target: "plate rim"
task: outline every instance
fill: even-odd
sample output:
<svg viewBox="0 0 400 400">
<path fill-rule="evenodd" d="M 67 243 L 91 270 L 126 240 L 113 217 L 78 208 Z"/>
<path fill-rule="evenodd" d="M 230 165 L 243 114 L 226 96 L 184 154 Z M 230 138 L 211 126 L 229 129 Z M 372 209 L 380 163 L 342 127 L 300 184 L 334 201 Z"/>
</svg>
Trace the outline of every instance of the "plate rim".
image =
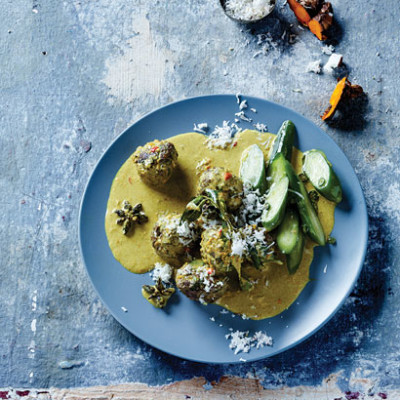
<svg viewBox="0 0 400 400">
<path fill-rule="evenodd" d="M 82 214 L 85 201 L 91 181 L 95 173 L 102 161 L 110 150 L 119 140 L 123 136 L 134 126 L 143 120 L 164 109 L 178 105 L 178 104 L 202 99 L 224 97 L 231 97 L 236 98 L 237 94 L 229 93 L 221 93 L 189 97 L 178 100 L 161 106 L 146 113 L 139 117 L 113 139 L 103 152 L 95 164 L 88 178 L 80 201 L 78 219 L 78 237 L 80 257 L 84 264 L 85 270 L 93 289 L 107 310 L 120 325 L 136 338 L 160 351 L 180 359 L 203 364 L 214 365 L 243 364 L 242 360 L 222 361 L 207 361 L 175 354 L 158 346 L 140 335 L 133 332 L 124 323 L 119 317 L 105 302 L 93 281 L 88 269 L 85 258 L 82 245 Z M 365 231 L 361 238 L 363 249 L 353 282 L 351 284 L 341 300 L 327 318 L 318 324 L 309 332 L 305 335 L 289 344 L 279 349 L 273 350 L 269 353 L 248 360 L 246 363 L 254 362 L 269 358 L 286 351 L 306 341 L 318 331 L 324 327 L 337 313 L 347 299 L 357 283 L 365 262 L 368 246 L 369 223 L 368 212 L 364 193 L 358 177 L 349 159 L 341 148 L 328 133 L 311 120 L 298 112 L 284 105 L 256 96 L 250 96 L 240 93 L 241 98 L 248 100 L 255 100 L 267 103 L 271 105 L 280 107 L 287 110 L 310 123 L 320 132 L 323 134 L 330 143 L 337 147 L 349 164 L 356 178 L 357 184 L 361 195 L 360 202 L 363 220 L 365 224 Z M 127 160 L 122 160 L 121 167 L 124 162 Z"/>
</svg>

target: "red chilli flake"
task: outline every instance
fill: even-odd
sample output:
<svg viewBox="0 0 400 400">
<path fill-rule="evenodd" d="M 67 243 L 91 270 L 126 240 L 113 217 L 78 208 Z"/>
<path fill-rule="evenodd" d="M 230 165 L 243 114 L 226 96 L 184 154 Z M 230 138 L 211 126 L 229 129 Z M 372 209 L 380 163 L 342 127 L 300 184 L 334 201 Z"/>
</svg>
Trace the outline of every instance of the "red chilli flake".
<svg viewBox="0 0 400 400">
<path fill-rule="evenodd" d="M 207 270 L 207 274 L 210 275 L 211 275 L 215 272 L 214 271 L 212 268 L 208 268 Z"/>
<path fill-rule="evenodd" d="M 279 298 L 277 302 L 279 303 L 277 304 L 281 304 L 282 302 L 283 301 Z"/>
<path fill-rule="evenodd" d="M 128 177 L 128 180 L 130 184 L 134 183 L 132 182 L 132 178 L 130 177 Z"/>
<path fill-rule="evenodd" d="M 150 151 L 152 153 L 156 153 L 154 152 L 158 151 L 159 147 L 157 146 L 155 146 L 151 148 Z"/>
<path fill-rule="evenodd" d="M 232 174 L 229 172 L 225 172 L 224 176 L 224 180 L 226 181 L 232 178 Z"/>
<path fill-rule="evenodd" d="M 233 144 L 233 147 L 236 147 L 238 143 L 236 140 Z"/>
</svg>

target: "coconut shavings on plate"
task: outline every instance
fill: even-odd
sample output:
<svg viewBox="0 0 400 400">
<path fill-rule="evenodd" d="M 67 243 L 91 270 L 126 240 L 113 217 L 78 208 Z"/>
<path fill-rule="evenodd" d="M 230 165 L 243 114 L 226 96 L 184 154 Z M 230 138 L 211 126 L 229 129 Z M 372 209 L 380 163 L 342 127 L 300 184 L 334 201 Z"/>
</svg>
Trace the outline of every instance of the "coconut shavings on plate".
<svg viewBox="0 0 400 400">
<path fill-rule="evenodd" d="M 247 353 L 253 348 L 257 349 L 262 348 L 265 346 L 272 346 L 273 342 L 272 338 L 263 332 L 259 331 L 255 332 L 253 336 L 249 336 L 249 332 L 236 330 L 224 336 L 228 340 L 230 339 L 229 347 L 233 350 L 235 355 L 241 352 Z"/>
<path fill-rule="evenodd" d="M 230 125 L 229 121 L 223 121 L 222 127 L 217 125 L 207 140 L 207 144 L 209 148 L 214 148 L 225 149 L 228 145 L 232 144 L 234 135 L 241 130 L 236 124 L 232 123 Z"/>
<path fill-rule="evenodd" d="M 163 281 L 162 282 L 167 284 L 170 283 L 170 280 L 172 276 L 173 271 L 172 267 L 168 264 L 156 263 L 154 268 L 150 275 L 153 280 L 153 281 L 157 282 L 159 278 Z"/>
</svg>

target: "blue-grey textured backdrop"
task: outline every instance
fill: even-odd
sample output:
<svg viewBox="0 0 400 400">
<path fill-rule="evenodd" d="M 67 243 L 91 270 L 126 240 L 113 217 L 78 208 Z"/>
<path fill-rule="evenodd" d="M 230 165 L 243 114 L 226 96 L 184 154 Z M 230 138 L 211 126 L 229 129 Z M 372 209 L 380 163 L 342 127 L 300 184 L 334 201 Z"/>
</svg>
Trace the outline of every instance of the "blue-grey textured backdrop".
<svg viewBox="0 0 400 400">
<path fill-rule="evenodd" d="M 0 241 L 0 386 L 68 387 L 129 382 L 160 384 L 195 376 L 216 379 L 225 374 L 259 377 L 264 386 L 318 384 L 330 374 L 340 374 L 343 389 L 350 385 L 348 380 L 364 378 L 381 388 L 399 387 L 400 383 L 399 260 L 400 237 L 399 126 L 400 121 L 399 18 L 397 0 L 333 1 L 336 21 L 330 43 L 343 57 L 350 80 L 363 86 L 369 99 L 344 119 L 330 126 L 322 123 L 319 116 L 326 106 L 336 78 L 330 73 L 317 74 L 307 71 L 308 64 L 315 60 L 327 61 L 326 48 L 307 30 L 300 28 L 288 6 L 279 0 L 274 14 L 262 26 L 246 27 L 234 23 L 223 14 L 218 1 L 70 0 L 3 0 L 0 10 L 0 119 L 0 205 L 1 236 Z M 183 361 L 150 348 L 119 326 L 103 306 L 91 287 L 79 255 L 77 235 L 78 209 L 83 190 L 95 163 L 112 140 L 141 115 L 171 101 L 203 94 L 238 92 L 263 97 L 295 109 L 324 128 L 342 148 L 356 170 L 365 194 L 369 210 L 370 240 L 366 263 L 356 288 L 342 309 L 320 332 L 296 348 L 268 360 L 237 366 L 209 366 Z"/>
</svg>

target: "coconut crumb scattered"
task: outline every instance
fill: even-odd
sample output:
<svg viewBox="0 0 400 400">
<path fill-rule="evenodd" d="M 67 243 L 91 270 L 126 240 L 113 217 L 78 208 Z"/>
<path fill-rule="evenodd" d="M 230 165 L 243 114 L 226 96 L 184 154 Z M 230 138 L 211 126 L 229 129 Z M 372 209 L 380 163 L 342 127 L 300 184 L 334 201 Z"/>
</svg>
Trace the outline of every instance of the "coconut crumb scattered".
<svg viewBox="0 0 400 400">
<path fill-rule="evenodd" d="M 238 91 L 238 93 L 236 93 L 235 98 L 236 96 L 237 104 L 239 104 L 241 103 L 241 95 Z"/>
<path fill-rule="evenodd" d="M 321 49 L 322 53 L 330 56 L 331 55 L 335 52 L 335 47 L 332 45 L 323 45 Z"/>
<path fill-rule="evenodd" d="M 324 64 L 323 71 L 326 73 L 328 73 L 332 74 L 334 70 L 338 68 L 342 63 L 343 59 L 343 57 L 341 54 L 335 53 L 336 54 L 332 54 L 325 65 Z"/>
<path fill-rule="evenodd" d="M 320 74 L 321 72 L 321 60 L 317 60 L 310 62 L 307 66 L 306 71 L 308 72 L 312 72 L 316 74 Z"/>
<path fill-rule="evenodd" d="M 257 349 L 262 348 L 265 346 L 272 346 L 273 342 L 272 338 L 263 332 L 258 330 L 253 336 L 249 336 L 249 332 L 236 330 L 224 336 L 228 341 L 230 338 L 229 348 L 233 350 L 235 355 L 241 352 L 247 353 L 254 347 Z"/>
<path fill-rule="evenodd" d="M 235 116 L 236 116 L 240 119 L 247 122 L 252 122 L 252 119 L 251 119 L 245 115 L 244 111 L 242 111 L 244 110 L 240 111 L 236 113 L 235 112 Z"/>
<path fill-rule="evenodd" d="M 268 129 L 266 124 L 260 123 L 256 123 L 252 125 L 257 129 L 255 130 L 257 130 L 261 132 L 267 132 Z"/>
<path fill-rule="evenodd" d="M 207 123 L 201 123 L 197 124 L 194 124 L 194 129 L 193 127 L 194 132 L 203 133 L 201 134 L 206 134 L 209 128 Z"/>
<path fill-rule="evenodd" d="M 242 100 L 239 105 L 239 109 L 242 110 L 248 108 L 247 101 L 248 100 Z"/>
</svg>

